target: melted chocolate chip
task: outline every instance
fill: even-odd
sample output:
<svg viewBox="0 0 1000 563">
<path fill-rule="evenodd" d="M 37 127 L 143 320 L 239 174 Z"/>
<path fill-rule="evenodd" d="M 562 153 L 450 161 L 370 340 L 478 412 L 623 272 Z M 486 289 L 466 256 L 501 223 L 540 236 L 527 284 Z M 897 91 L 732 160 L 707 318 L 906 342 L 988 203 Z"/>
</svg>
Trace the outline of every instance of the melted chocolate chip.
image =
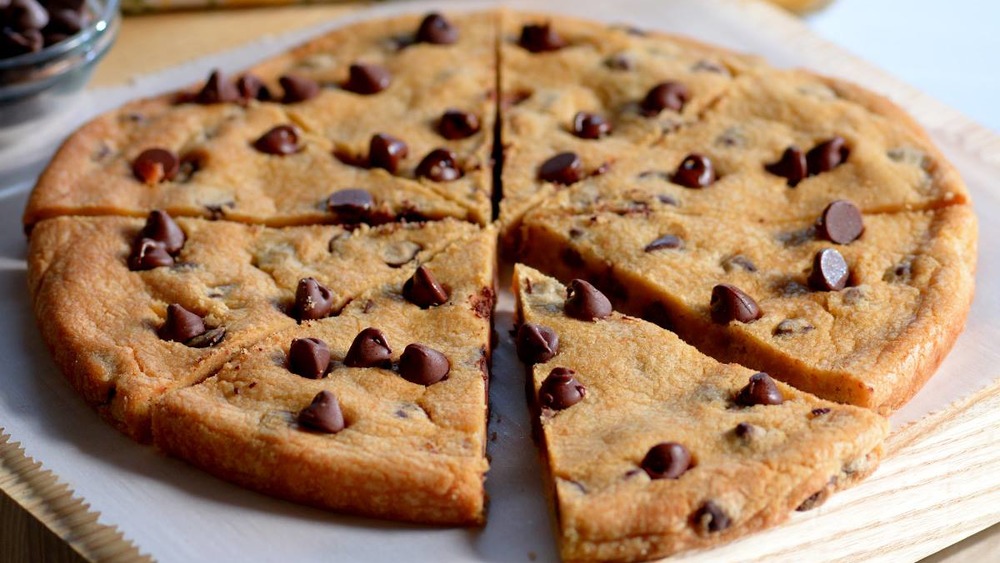
<svg viewBox="0 0 1000 563">
<path fill-rule="evenodd" d="M 747 257 L 741 254 L 737 254 L 724 259 L 721 264 L 726 273 L 731 273 L 735 271 L 743 271 L 753 273 L 757 271 L 756 265 Z"/>
<path fill-rule="evenodd" d="M 140 181 L 149 185 L 154 185 L 161 182 L 172 180 L 177 174 L 179 167 L 178 158 L 169 150 L 158 148 L 143 150 L 133 162 L 132 169 L 134 176 Z"/>
<path fill-rule="evenodd" d="M 716 176 L 712 162 L 708 157 L 698 154 L 690 154 L 682 161 L 671 178 L 671 182 L 690 188 L 701 188 L 706 187 L 715 182 Z"/>
<path fill-rule="evenodd" d="M 780 405 L 783 401 L 782 393 L 773 380 L 768 374 L 761 372 L 751 376 L 748 384 L 739 391 L 735 399 L 737 404 L 742 406 L 767 405 Z"/>
<path fill-rule="evenodd" d="M 819 408 L 813 409 L 810 413 L 812 417 L 816 417 L 821 416 L 827 414 L 831 412 L 830 408 L 823 407 Z"/>
<path fill-rule="evenodd" d="M 545 161 L 538 169 L 538 178 L 543 181 L 564 185 L 570 185 L 582 179 L 583 175 L 583 167 L 582 162 L 576 154 L 571 152 L 564 152 L 556 155 Z"/>
<path fill-rule="evenodd" d="M 403 241 L 387 244 L 382 251 L 382 259 L 389 267 L 398 268 L 414 260 L 419 252 L 422 250 L 422 246 L 411 241 Z"/>
<path fill-rule="evenodd" d="M 597 114 L 585 112 L 579 112 L 573 117 L 572 131 L 575 136 L 585 139 L 598 139 L 611 133 L 612 127 L 610 123 L 603 117 Z"/>
<path fill-rule="evenodd" d="M 345 90 L 364 95 L 369 95 L 378 93 L 388 88 L 391 83 L 391 75 L 388 70 L 378 65 L 357 63 L 350 66 L 348 80 L 343 86 Z"/>
<path fill-rule="evenodd" d="M 224 79 L 223 75 L 217 70 L 212 72 L 202 89 L 194 96 L 194 101 L 199 104 L 209 104 L 226 103 L 239 101 L 240 97 L 240 93 L 235 85 Z"/>
<path fill-rule="evenodd" d="M 180 251 L 186 240 L 186 236 L 177 223 L 165 212 L 161 210 L 154 210 L 149 215 L 144 227 L 140 233 L 141 237 L 151 239 L 163 243 L 166 250 L 171 254 L 175 254 Z"/>
<path fill-rule="evenodd" d="M 741 422 L 736 425 L 733 431 L 736 437 L 743 439 L 748 439 L 752 437 L 755 432 L 756 427 L 751 424 L 745 422 Z"/>
<path fill-rule="evenodd" d="M 564 305 L 565 314 L 573 318 L 586 321 L 591 321 L 606 318 L 612 313 L 612 307 L 606 296 L 589 283 L 580 279 L 573 279 L 567 289 L 567 298 Z"/>
<path fill-rule="evenodd" d="M 254 99 L 263 102 L 271 101 L 273 97 L 270 91 L 264 83 L 257 76 L 247 73 L 237 79 L 236 86 L 239 94 L 243 100 L 250 100 Z"/>
<path fill-rule="evenodd" d="M 582 401 L 586 395 L 586 388 L 575 379 L 576 372 L 567 368 L 558 367 L 553 369 L 542 383 L 539 390 L 539 403 L 544 408 L 558 411 L 568 408 Z"/>
<path fill-rule="evenodd" d="M 847 263 L 839 251 L 829 248 L 818 251 L 814 258 L 812 270 L 808 280 L 811 288 L 817 291 L 840 291 L 845 287 L 849 278 L 849 269 Z"/>
<path fill-rule="evenodd" d="M 433 150 L 425 156 L 416 169 L 416 175 L 420 177 L 424 177 L 436 182 L 446 182 L 453 181 L 462 177 L 463 172 L 457 163 L 457 158 L 454 152 L 441 148 Z"/>
<path fill-rule="evenodd" d="M 327 201 L 328 210 L 340 216 L 343 221 L 348 222 L 356 222 L 361 221 L 366 218 L 374 203 L 373 197 L 368 191 L 361 189 L 344 189 L 333 193 L 329 197 Z"/>
<path fill-rule="evenodd" d="M 640 104 L 641 109 L 644 115 L 651 117 L 658 115 L 661 111 L 668 109 L 672 111 L 681 111 L 688 100 L 690 96 L 689 90 L 685 85 L 678 82 L 668 81 L 659 84 L 650 89 Z"/>
<path fill-rule="evenodd" d="M 721 508 L 712 501 L 705 501 L 692 516 L 692 525 L 701 533 L 717 533 L 729 528 L 731 524 L 731 520 Z"/>
<path fill-rule="evenodd" d="M 371 139 L 369 147 L 369 166 L 372 168 L 382 168 L 392 173 L 396 173 L 399 167 L 400 161 L 408 155 L 408 147 L 404 141 L 386 134 L 379 133 L 374 135 Z"/>
<path fill-rule="evenodd" d="M 450 109 L 444 112 L 437 125 L 437 130 L 442 137 L 449 140 L 456 140 L 468 138 L 476 133 L 481 129 L 480 120 L 475 114 L 454 109 Z"/>
<path fill-rule="evenodd" d="M 271 129 L 254 141 L 253 145 L 256 150 L 266 154 L 283 156 L 295 153 L 301 150 L 299 143 L 299 135 L 298 131 L 294 126 L 288 125 L 280 125 Z"/>
<path fill-rule="evenodd" d="M 293 317 L 300 321 L 321 319 L 330 315 L 333 309 L 334 300 L 331 291 L 326 287 L 320 284 L 314 277 L 302 278 L 298 283 L 293 310 Z"/>
<path fill-rule="evenodd" d="M 550 328 L 541 325 L 526 323 L 519 327 L 516 338 L 516 346 L 519 359 L 527 365 L 547 362 L 558 353 L 559 345 L 558 335 Z"/>
<path fill-rule="evenodd" d="M 170 304 L 167 309 L 167 314 L 165 322 L 158 331 L 158 336 L 164 340 L 180 342 L 186 342 L 206 332 L 206 327 L 202 318 L 198 315 L 186 309 L 178 304 Z"/>
<path fill-rule="evenodd" d="M 798 318 L 794 318 L 790 319 L 785 319 L 778 324 L 773 331 L 773 335 L 782 337 L 787 336 L 792 336 L 806 333 L 810 331 L 814 330 L 814 326 L 804 319 Z"/>
<path fill-rule="evenodd" d="M 319 379 L 324 377 L 328 370 L 331 358 L 331 354 L 328 345 L 322 340 L 315 338 L 300 338 L 292 340 L 288 354 L 288 367 L 291 372 L 309 379 Z"/>
<path fill-rule="evenodd" d="M 297 419 L 298 424 L 303 428 L 323 433 L 337 433 L 345 428 L 345 421 L 338 401 L 332 392 L 325 390 L 318 393 L 309 405 L 299 412 Z"/>
<path fill-rule="evenodd" d="M 796 147 L 792 146 L 786 148 L 779 160 L 765 165 L 765 169 L 770 173 L 781 177 L 786 178 L 788 186 L 794 187 L 808 175 L 807 160 L 805 154 Z"/>
<path fill-rule="evenodd" d="M 415 37 L 418 42 L 443 45 L 452 44 L 458 40 L 458 30 L 444 17 L 438 13 L 429 13 L 421 22 Z"/>
<path fill-rule="evenodd" d="M 279 78 L 279 82 L 283 90 L 283 94 L 282 103 L 287 104 L 297 103 L 308 100 L 317 96 L 320 91 L 320 85 L 315 81 L 311 79 L 294 75 L 284 75 Z"/>
<path fill-rule="evenodd" d="M 816 226 L 817 235 L 836 244 L 849 244 L 861 236 L 864 231 L 863 219 L 860 210 L 851 202 L 844 200 L 838 200 L 829 204 L 824 210 Z"/>
<path fill-rule="evenodd" d="M 651 252 L 663 249 L 681 249 L 684 245 L 683 239 L 674 234 L 666 234 L 656 239 L 647 245 L 644 249 L 645 252 Z"/>
<path fill-rule="evenodd" d="M 149 270 L 160 267 L 171 266 L 174 264 L 174 260 L 167 248 L 165 243 L 150 238 L 140 237 L 135 242 L 128 260 L 129 269 L 133 271 L 140 271 Z"/>
<path fill-rule="evenodd" d="M 420 344 L 410 344 L 404 350 L 400 358 L 398 367 L 400 376 L 413 383 L 429 386 L 444 379 L 450 371 L 450 362 L 445 355 L 438 351 Z"/>
<path fill-rule="evenodd" d="M 521 47 L 533 53 L 549 52 L 558 50 L 566 46 L 565 40 L 552 28 L 551 24 L 547 22 L 543 24 L 532 24 L 524 25 L 521 32 L 518 43 Z"/>
<path fill-rule="evenodd" d="M 349 367 L 361 367 L 366 368 L 373 367 L 388 368 L 392 367 L 391 349 L 388 344 L 385 334 L 378 329 L 369 327 L 361 331 L 354 339 L 344 360 L 344 364 Z"/>
<path fill-rule="evenodd" d="M 691 459 L 689 451 L 684 445 L 674 442 L 665 442 L 653 446 L 647 453 L 641 463 L 641 467 L 653 480 L 662 479 L 677 479 L 691 467 Z"/>
<path fill-rule="evenodd" d="M 421 265 L 404 284 L 402 290 L 404 298 L 423 309 L 443 304 L 448 301 L 449 295 L 426 267 Z"/>
<path fill-rule="evenodd" d="M 212 347 L 220 343 L 224 338 L 227 332 L 226 327 L 218 327 L 216 328 L 207 330 L 202 334 L 192 338 L 184 343 L 188 346 L 195 348 L 203 348 Z"/>
<path fill-rule="evenodd" d="M 846 141 L 841 137 L 837 136 L 819 144 L 807 153 L 806 158 L 809 175 L 816 175 L 831 170 L 846 161 L 850 152 L 846 145 Z"/>
<path fill-rule="evenodd" d="M 763 314 L 755 300 L 737 287 L 729 284 L 718 284 L 713 289 L 710 303 L 711 317 L 715 323 L 726 324 L 733 320 L 745 323 L 749 323 L 761 318 Z"/>
</svg>

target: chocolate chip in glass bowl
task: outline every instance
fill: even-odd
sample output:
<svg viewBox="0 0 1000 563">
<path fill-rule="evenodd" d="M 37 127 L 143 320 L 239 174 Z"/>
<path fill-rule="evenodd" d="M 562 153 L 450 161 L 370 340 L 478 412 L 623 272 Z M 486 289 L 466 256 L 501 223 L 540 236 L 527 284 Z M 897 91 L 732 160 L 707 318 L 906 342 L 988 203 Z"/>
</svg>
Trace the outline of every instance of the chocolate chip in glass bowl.
<svg viewBox="0 0 1000 563">
<path fill-rule="evenodd" d="M 32 30 L 41 30 L 47 26 L 50 20 L 49 12 L 42 4 L 35 0 L 10 0 L 6 5 L 0 7 L 4 27 L 17 31 Z"/>
<path fill-rule="evenodd" d="M 682 110 L 690 97 L 690 93 L 688 89 L 684 84 L 673 81 L 669 81 L 658 84 L 650 89 L 640 104 L 642 113 L 648 117 L 652 117 L 657 115 L 664 110 L 669 110 L 678 112 Z"/>
<path fill-rule="evenodd" d="M 813 266 L 808 281 L 811 288 L 817 291 L 839 291 L 845 288 L 850 275 L 848 264 L 840 252 L 832 248 L 828 248 L 818 251 L 814 257 Z"/>
<path fill-rule="evenodd" d="M 711 317 L 714 322 L 721 324 L 727 324 L 734 320 L 743 323 L 750 323 L 762 317 L 763 313 L 754 299 L 738 288 L 730 284 L 718 284 L 713 289 L 710 303 Z"/>
<path fill-rule="evenodd" d="M 368 162 L 370 168 L 380 168 L 394 174 L 398 171 L 401 160 L 408 155 L 408 145 L 403 141 L 390 135 L 381 133 L 377 133 L 370 139 Z"/>
<path fill-rule="evenodd" d="M 468 138 L 477 133 L 481 127 L 480 121 L 477 115 L 472 113 L 454 109 L 448 109 L 442 115 L 437 124 L 437 130 L 440 135 L 446 139 L 451 140 L 456 140 Z"/>
<path fill-rule="evenodd" d="M 400 357 L 398 368 L 400 376 L 412 383 L 428 386 L 442 381 L 450 371 L 450 362 L 446 356 L 438 351 L 421 344 L 409 344 L 404 350 Z"/>
<path fill-rule="evenodd" d="M 300 427 L 317 432 L 332 434 L 342 431 L 346 426 L 344 418 L 338 401 L 332 392 L 324 390 L 317 394 L 309 405 L 300 411 L 297 417 L 297 421 Z"/>
<path fill-rule="evenodd" d="M 382 331 L 375 328 L 370 327 L 362 330 L 353 341 L 344 360 L 344 365 L 350 367 L 367 367 L 392 368 L 392 351 L 387 341 L 387 337 Z"/>
<path fill-rule="evenodd" d="M 298 283 L 292 312 L 292 316 L 300 321 L 321 319 L 329 316 L 333 311 L 334 299 L 331 290 L 318 282 L 314 277 L 301 278 Z"/>
<path fill-rule="evenodd" d="M 284 156 L 296 153 L 300 151 L 302 147 L 299 143 L 299 133 L 296 127 L 289 125 L 280 125 L 270 129 L 253 142 L 253 147 L 258 151 L 269 155 Z"/>
<path fill-rule="evenodd" d="M 555 411 L 564 410 L 582 401 L 586 395 L 586 388 L 576 378 L 576 372 L 568 368 L 558 367 L 553 369 L 542 383 L 538 393 L 538 399 L 541 407 Z"/>
<path fill-rule="evenodd" d="M 39 51 L 44 47 L 45 42 L 44 37 L 40 31 L 36 29 L 26 29 L 21 31 L 5 28 L 0 29 L 0 58 L 6 58 Z"/>
<path fill-rule="evenodd" d="M 580 279 L 573 279 L 567 289 L 567 298 L 564 304 L 564 310 L 567 315 L 578 320 L 591 321 L 603 319 L 611 315 L 613 309 L 610 302 L 606 296 L 589 283 Z"/>
<path fill-rule="evenodd" d="M 566 46 L 566 42 L 553 28 L 550 22 L 542 24 L 527 24 L 523 26 L 518 42 L 521 47 L 533 53 L 541 53 L 555 51 L 561 49 Z"/>
<path fill-rule="evenodd" d="M 462 177 L 464 173 L 457 163 L 457 157 L 454 152 L 441 148 L 433 150 L 424 157 L 418 165 L 416 169 L 416 175 L 437 182 L 447 182 L 456 180 Z"/>
<path fill-rule="evenodd" d="M 691 468 L 691 457 L 689 451 L 684 445 L 674 442 L 665 442 L 653 446 L 646 454 L 640 465 L 650 478 L 654 480 L 663 479 L 677 479 Z"/>
<path fill-rule="evenodd" d="M 527 365 L 547 362 L 558 354 L 559 344 L 559 337 L 552 329 L 538 324 L 524 323 L 519 327 L 516 337 L 516 348 L 519 359 Z"/>
<path fill-rule="evenodd" d="M 320 85 L 314 80 L 300 76 L 294 75 L 284 75 L 279 78 L 279 82 L 283 90 L 282 104 L 292 104 L 302 102 L 308 100 L 317 96 L 321 89 Z"/>
<path fill-rule="evenodd" d="M 202 317 L 175 303 L 168 306 L 166 319 L 164 323 L 157 331 L 159 337 L 163 340 L 180 342 L 184 343 L 206 332 L 206 327 Z"/>
<path fill-rule="evenodd" d="M 331 359 L 330 347 L 323 340 L 316 338 L 299 338 L 292 340 L 288 354 L 288 368 L 292 373 L 308 379 L 322 379 L 328 371 Z"/>
<path fill-rule="evenodd" d="M 367 95 L 377 94 L 390 86 L 392 79 L 390 72 L 386 69 L 380 66 L 373 64 L 356 63 L 351 65 L 349 69 L 349 78 L 343 85 L 344 89 L 358 94 Z"/>
<path fill-rule="evenodd" d="M 572 152 L 564 152 L 556 155 L 543 162 L 538 170 L 538 178 L 543 181 L 550 182 L 562 185 L 569 185 L 579 181 L 583 176 L 583 166 L 579 156 Z"/>
<path fill-rule="evenodd" d="M 171 180 L 177 175 L 179 168 L 179 160 L 173 152 L 162 148 L 149 148 L 140 153 L 132 163 L 132 171 L 136 179 L 148 185 L 152 185 Z"/>
<path fill-rule="evenodd" d="M 703 155 L 697 154 L 690 154 L 682 161 L 674 173 L 671 178 L 672 182 L 688 188 L 703 188 L 708 186 L 716 181 L 716 175 L 713 164 L 709 158 Z"/>
<path fill-rule="evenodd" d="M 441 14 L 433 12 L 426 15 L 419 25 L 415 38 L 417 42 L 441 45 L 448 45 L 456 42 L 459 36 L 457 28 Z"/>
</svg>

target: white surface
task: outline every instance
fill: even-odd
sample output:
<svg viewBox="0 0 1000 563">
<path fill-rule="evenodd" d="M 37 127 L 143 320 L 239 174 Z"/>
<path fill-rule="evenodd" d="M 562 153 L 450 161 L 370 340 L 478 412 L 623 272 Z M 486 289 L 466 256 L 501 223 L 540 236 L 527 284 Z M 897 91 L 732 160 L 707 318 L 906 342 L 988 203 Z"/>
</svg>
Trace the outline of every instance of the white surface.
<svg viewBox="0 0 1000 563">
<path fill-rule="evenodd" d="M 23 239 L 19 221 L 29 184 L 13 182 L 31 176 L 48 150 L 27 151 L 0 153 L 0 202 L 0 303 L 0 358 L 4 359 L 0 423 L 31 455 L 45 464 L 102 513 L 101 522 L 116 525 L 144 551 L 163 561 L 220 560 L 288 561 L 311 560 L 431 560 L 547 561 L 555 558 L 549 513 L 545 505 L 524 402 L 521 367 L 514 359 L 507 333 L 511 320 L 509 294 L 500 304 L 496 325 L 502 341 L 495 355 L 491 393 L 493 412 L 490 429 L 498 438 L 488 446 L 493 465 L 486 485 L 492 498 L 488 525 L 482 530 L 440 530 L 344 517 L 263 497 L 222 482 L 132 442 L 101 422 L 64 382 L 42 345 L 26 300 Z M 769 56 L 778 65 L 807 66 L 837 75 L 839 62 L 811 56 L 799 45 L 777 40 L 765 30 L 750 29 L 739 9 L 722 13 L 694 0 L 669 2 L 577 0 L 553 3 L 549 8 L 594 18 L 684 33 L 728 46 Z M 967 330 L 940 372 L 914 401 L 892 419 L 895 425 L 918 418 L 980 387 L 998 374 L 1000 327 L 991 321 L 1000 318 L 1000 297 L 985 280 L 1000 278 L 1000 224 L 995 221 L 982 223 L 979 294 Z M 211 58 L 141 81 L 132 87 L 88 92 L 74 121 L 135 96 L 202 79 L 213 65 L 233 71 L 307 36 L 298 34 Z M 996 173 L 975 162 L 945 135 L 936 139 L 965 174 L 981 211 L 1000 213 L 999 193 L 986 190 Z M 383 5 L 368 12 L 369 17 L 410 7 L 421 12 L 445 2 Z M 818 517 L 809 513 L 793 515 L 795 519 Z M 455 5 L 482 6 L 486 3 L 471 1 Z M 850 76 L 863 83 L 865 76 Z"/>
<path fill-rule="evenodd" d="M 1000 20 L 1000 2 L 992 0 L 835 0 L 831 6 L 807 18 L 810 27 L 819 34 L 882 68 L 890 69 L 894 75 L 1000 133 L 1000 66 L 995 58 L 1000 51 L 1000 34 L 996 31 Z"/>
</svg>

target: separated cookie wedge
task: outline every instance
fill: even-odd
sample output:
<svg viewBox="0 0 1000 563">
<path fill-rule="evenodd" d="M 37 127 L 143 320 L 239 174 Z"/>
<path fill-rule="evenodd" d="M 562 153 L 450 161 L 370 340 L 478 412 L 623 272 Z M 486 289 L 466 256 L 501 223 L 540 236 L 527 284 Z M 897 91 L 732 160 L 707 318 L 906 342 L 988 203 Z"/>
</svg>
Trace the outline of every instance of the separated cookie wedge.
<svg viewBox="0 0 1000 563">
<path fill-rule="evenodd" d="M 480 525 L 484 520 L 485 437 L 495 257 L 493 232 L 481 231 L 463 238 L 422 264 L 421 273 L 402 276 L 359 295 L 335 317 L 308 321 L 260 340 L 237 355 L 212 377 L 199 384 L 170 393 L 153 410 L 153 441 L 163 450 L 228 480 L 269 494 L 356 515 L 435 524 Z"/>
<path fill-rule="evenodd" d="M 962 330 L 974 291 L 976 221 L 970 206 L 958 205 L 934 211 L 863 215 L 850 201 L 833 201 L 813 220 L 765 223 L 709 216 L 689 216 L 649 196 L 597 202 L 585 207 L 541 210 L 529 214 L 523 222 L 522 260 L 564 280 L 583 277 L 602 289 L 621 309 L 674 330 L 681 338 L 720 360 L 742 363 L 825 399 L 862 406 L 887 413 L 905 403 L 933 373 Z"/>
<path fill-rule="evenodd" d="M 581 279 L 568 286 L 520 264 L 515 269 L 514 288 L 520 325 L 517 336 L 518 354 L 530 366 L 529 385 L 555 511 L 562 558 L 567 561 L 644 560 L 723 543 L 785 520 L 794 510 L 807 510 L 823 502 L 833 491 L 854 485 L 874 470 L 881 456 L 887 421 L 868 410 L 827 402 L 776 381 L 770 376 L 733 364 L 723 364 L 703 355 L 670 332 L 644 321 L 613 312 L 607 298 Z"/>
<path fill-rule="evenodd" d="M 196 89 L 131 103 L 97 118 L 69 137 L 37 184 L 23 216 L 26 228 L 45 218 L 61 215 L 143 215 L 161 208 L 176 216 L 212 217 L 275 226 L 318 223 L 382 223 L 395 220 L 457 218 L 484 225 L 491 220 L 491 155 L 493 136 L 496 18 L 491 12 L 451 17 L 434 14 L 357 24 L 340 29 L 241 74 L 226 77 L 216 72 Z"/>
<path fill-rule="evenodd" d="M 195 383 L 210 375 L 238 351 L 269 334 L 304 321 L 336 315 L 348 303 L 369 288 L 414 275 L 420 265 L 459 240 L 482 235 L 483 231 L 472 224 L 449 221 L 421 224 L 394 224 L 376 228 L 360 227 L 351 232 L 335 225 L 276 229 L 194 219 L 175 219 L 157 210 L 145 220 L 118 217 L 58 218 L 40 222 L 31 235 L 28 265 L 29 286 L 40 330 L 60 368 L 87 401 L 127 434 L 143 441 L 149 440 L 149 408 L 165 391 Z"/>
</svg>

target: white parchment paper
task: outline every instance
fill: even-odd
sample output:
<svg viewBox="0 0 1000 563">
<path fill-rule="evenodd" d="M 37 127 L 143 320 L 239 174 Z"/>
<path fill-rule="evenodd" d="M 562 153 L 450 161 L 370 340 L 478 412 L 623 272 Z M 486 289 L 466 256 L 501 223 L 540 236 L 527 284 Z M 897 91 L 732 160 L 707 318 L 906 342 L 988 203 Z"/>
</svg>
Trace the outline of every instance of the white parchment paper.
<svg viewBox="0 0 1000 563">
<path fill-rule="evenodd" d="M 294 561 L 317 560 L 356 561 L 547 561 L 556 559 L 550 514 L 547 508 L 523 396 L 523 375 L 508 338 L 513 300 L 508 292 L 502 293 L 496 320 L 501 340 L 494 357 L 491 388 L 491 469 L 486 483 L 491 499 L 488 525 L 480 530 L 438 529 L 346 517 L 275 500 L 225 483 L 125 438 L 103 422 L 78 398 L 52 363 L 38 333 L 28 303 L 20 216 L 31 184 L 61 138 L 91 116 L 133 98 L 165 91 L 202 79 L 214 67 L 231 73 L 328 29 L 354 20 L 411 11 L 489 7 L 494 1 L 436 2 L 382 4 L 361 14 L 280 37 L 268 37 L 243 48 L 201 59 L 156 75 L 140 77 L 127 86 L 89 90 L 58 119 L 40 128 L 16 146 L 0 147 L 0 356 L 0 427 L 101 513 L 100 522 L 117 526 L 146 553 L 161 561 Z M 734 0 L 723 2 L 639 0 L 573 0 L 546 2 L 506 2 L 513 7 L 553 11 L 679 33 L 765 56 L 778 66 L 804 66 L 864 83 L 889 96 L 915 114 L 962 172 L 974 196 L 981 222 L 978 292 L 966 330 L 936 376 L 892 421 L 895 427 L 917 419 L 983 387 L 1000 374 L 1000 292 L 991 280 L 1000 279 L 1000 221 L 988 219 L 1000 216 L 1000 153 L 977 154 L 969 150 L 968 136 L 982 133 L 955 130 L 955 112 L 870 69 L 858 66 L 856 61 L 816 48 L 820 41 L 804 30 L 801 37 L 776 37 L 767 30 L 753 28 L 747 10 L 760 10 L 756 5 Z"/>
</svg>

